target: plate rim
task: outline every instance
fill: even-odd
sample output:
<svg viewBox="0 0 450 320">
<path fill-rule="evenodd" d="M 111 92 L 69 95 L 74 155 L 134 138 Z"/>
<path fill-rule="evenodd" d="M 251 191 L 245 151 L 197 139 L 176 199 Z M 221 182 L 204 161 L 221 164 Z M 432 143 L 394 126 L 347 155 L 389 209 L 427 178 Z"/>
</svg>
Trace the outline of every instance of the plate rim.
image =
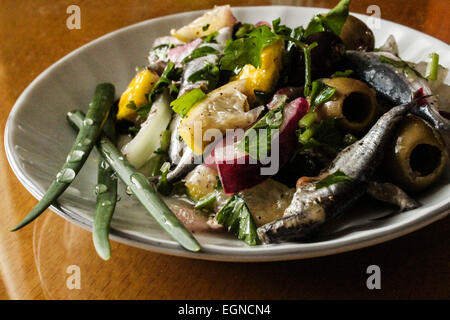
<svg viewBox="0 0 450 320">
<path fill-rule="evenodd" d="M 423 216 L 380 228 L 368 235 L 363 235 L 346 239 L 333 239 L 333 243 L 321 242 L 313 243 L 299 251 L 298 245 L 306 245 L 302 243 L 291 243 L 293 247 L 277 248 L 277 244 L 259 246 L 259 248 L 228 248 L 218 245 L 201 244 L 203 251 L 194 253 L 182 249 L 174 240 L 140 238 L 128 233 L 124 233 L 111 227 L 110 238 L 115 241 L 158 253 L 191 258 L 207 260 L 237 262 L 262 262 L 304 259 L 341 253 L 355 250 L 374 245 L 394 239 L 415 231 L 447 216 L 450 212 L 450 201 L 434 205 Z M 37 83 L 43 79 L 54 69 L 72 57 L 103 41 L 122 33 L 149 23 L 158 23 L 158 21 L 179 16 L 199 14 L 208 10 L 195 10 L 148 19 L 110 32 L 91 41 L 70 52 L 52 64 L 39 74 L 25 89 L 20 95 L 11 109 L 6 122 L 4 132 L 4 141 L 6 158 L 13 172 L 21 183 L 37 200 L 41 199 L 44 193 L 35 185 L 31 181 L 20 168 L 20 163 L 14 153 L 11 138 L 13 119 L 28 95 Z M 82 216 L 78 215 L 78 219 L 73 218 L 74 213 L 56 203 L 50 207 L 51 210 L 70 222 L 81 227 L 86 230 L 91 231 L 92 227 Z M 286 8 L 305 9 L 312 11 L 329 10 L 325 8 L 275 5 L 277 6 L 246 6 L 232 7 L 233 10 L 250 10 L 256 8 L 266 10 L 276 8 L 282 9 Z M 420 34 L 425 37 L 446 44 L 445 42 L 420 31 L 385 19 L 381 20 Z M 351 12 L 352 15 L 369 18 L 369 16 Z"/>
</svg>

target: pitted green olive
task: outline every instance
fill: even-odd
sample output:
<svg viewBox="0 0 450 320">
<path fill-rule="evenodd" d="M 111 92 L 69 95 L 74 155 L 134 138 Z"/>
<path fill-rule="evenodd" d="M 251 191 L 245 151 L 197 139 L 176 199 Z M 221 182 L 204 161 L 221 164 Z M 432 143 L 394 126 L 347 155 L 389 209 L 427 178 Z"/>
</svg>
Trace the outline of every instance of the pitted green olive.
<svg viewBox="0 0 450 320">
<path fill-rule="evenodd" d="M 346 129 L 356 132 L 361 131 L 369 127 L 375 119 L 377 112 L 377 104 L 375 91 L 362 82 L 353 78 L 337 77 L 339 78 L 326 79 L 322 82 L 337 89 L 332 99 L 319 106 L 317 110 L 321 119 L 330 118 L 337 118 L 340 126 Z"/>
<path fill-rule="evenodd" d="M 448 152 L 439 133 L 421 119 L 415 116 L 409 115 L 401 125 L 394 139 L 392 146 L 388 151 L 386 155 L 386 165 L 392 179 L 402 188 L 412 193 L 419 192 L 434 183 L 443 174 L 448 158 Z"/>
</svg>

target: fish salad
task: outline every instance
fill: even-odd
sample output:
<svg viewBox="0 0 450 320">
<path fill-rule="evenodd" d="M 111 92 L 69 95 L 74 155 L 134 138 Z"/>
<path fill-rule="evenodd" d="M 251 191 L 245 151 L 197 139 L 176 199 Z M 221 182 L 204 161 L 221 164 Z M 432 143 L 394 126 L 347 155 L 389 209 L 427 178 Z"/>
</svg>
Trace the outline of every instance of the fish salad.
<svg viewBox="0 0 450 320">
<path fill-rule="evenodd" d="M 383 46 L 375 48 L 374 34 L 365 23 L 349 13 L 350 0 L 342 0 L 327 13 L 317 15 L 305 26 L 288 26 L 283 24 L 283 17 L 254 24 L 236 20 L 229 5 L 215 7 L 185 26 L 175 28 L 167 35 L 154 40 L 147 57 L 147 65 L 136 68 L 136 74 L 118 100 L 110 105 L 111 111 L 97 129 L 103 132 L 97 145 L 100 154 L 97 208 L 94 223 L 94 245 L 104 259 L 109 258 L 108 229 L 114 210 L 117 186 L 111 177 L 111 170 L 127 185 L 130 195 L 134 195 L 169 234 L 188 250 L 196 251 L 200 248 L 191 234 L 201 232 L 229 232 L 250 246 L 288 241 L 308 241 L 320 231 L 321 227 L 347 211 L 362 196 L 367 195 L 395 207 L 399 212 L 420 207 L 416 196 L 434 184 L 447 169 L 450 132 L 448 86 L 444 83 L 448 70 L 439 64 L 439 54 L 430 52 L 430 61 L 415 63 L 401 60 L 396 41 L 391 35 Z M 68 115 L 68 120 L 81 134 L 90 118 L 77 110 Z M 23 226 L 38 215 L 37 211 L 19 226 Z"/>
</svg>

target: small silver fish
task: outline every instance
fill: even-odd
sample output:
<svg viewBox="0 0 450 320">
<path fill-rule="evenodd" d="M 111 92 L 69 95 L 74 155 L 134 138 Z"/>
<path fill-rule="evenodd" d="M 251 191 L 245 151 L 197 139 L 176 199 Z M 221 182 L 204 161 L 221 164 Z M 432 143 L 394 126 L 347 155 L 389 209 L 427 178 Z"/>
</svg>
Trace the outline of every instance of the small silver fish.
<svg viewBox="0 0 450 320">
<path fill-rule="evenodd" d="M 194 89 L 199 88 L 206 92 L 208 91 L 208 83 L 204 80 L 197 81 L 193 83 L 188 80 L 191 75 L 204 67 L 208 64 L 217 65 L 225 47 L 226 41 L 232 37 L 232 28 L 230 27 L 220 29 L 215 39 L 217 43 L 202 43 L 197 48 L 204 46 L 209 46 L 217 50 L 219 54 L 210 54 L 197 58 L 186 63 L 183 70 L 179 95 L 180 96 Z M 195 156 L 193 152 L 180 137 L 178 132 L 178 128 L 182 118 L 177 114 L 175 114 L 170 124 L 171 133 L 171 137 L 169 149 L 169 156 L 171 163 L 176 166 L 168 173 L 167 178 L 169 181 L 173 181 L 182 178 L 198 164 L 202 163 L 201 156 Z"/>
<path fill-rule="evenodd" d="M 385 52 L 370 52 L 346 51 L 346 57 L 352 68 L 356 77 L 364 81 L 376 90 L 377 94 L 394 105 L 406 103 L 412 101 L 414 95 L 417 91 L 422 90 L 423 95 L 433 95 L 429 82 L 424 78 L 410 65 L 391 53 Z M 412 110 L 412 112 L 426 121 L 440 133 L 444 140 L 448 148 L 450 148 L 450 121 L 440 115 L 438 102 L 436 96 L 432 96 L 426 100 L 428 103 Z"/>
<path fill-rule="evenodd" d="M 278 242 L 307 237 L 312 234 L 325 223 L 335 217 L 366 193 L 367 188 L 382 160 L 383 152 L 395 133 L 396 128 L 406 114 L 418 106 L 418 100 L 410 102 L 393 108 L 382 116 L 362 139 L 342 150 L 321 177 L 325 177 L 339 171 L 350 177 L 352 181 L 339 182 L 323 188 L 316 188 L 317 181 L 308 183 L 298 188 L 289 207 L 285 210 L 284 217 L 257 228 L 257 232 L 261 240 L 266 243 Z"/>
</svg>

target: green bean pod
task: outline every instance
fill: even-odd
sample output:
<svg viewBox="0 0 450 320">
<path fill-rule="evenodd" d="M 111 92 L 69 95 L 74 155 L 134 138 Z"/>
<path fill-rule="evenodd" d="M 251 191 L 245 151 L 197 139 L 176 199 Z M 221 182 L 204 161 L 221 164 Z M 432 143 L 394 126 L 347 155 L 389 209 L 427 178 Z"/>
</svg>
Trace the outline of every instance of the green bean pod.
<svg viewBox="0 0 450 320">
<path fill-rule="evenodd" d="M 110 258 L 111 252 L 109 240 L 109 230 L 116 204 L 117 198 L 117 179 L 114 175 L 114 171 L 100 154 L 98 162 L 98 173 L 96 190 L 96 208 L 92 233 L 94 246 L 98 254 L 102 259 L 107 260 Z M 104 133 L 108 136 L 113 143 L 116 143 L 116 136 L 114 120 L 114 116 L 111 112 L 103 129 Z"/>
<path fill-rule="evenodd" d="M 107 136 L 102 135 L 97 145 L 101 154 L 123 182 L 127 186 L 146 209 L 150 216 L 152 216 L 165 231 L 182 246 L 187 250 L 196 252 L 201 249 L 199 244 L 192 235 L 171 211 L 159 196 L 154 186 L 149 182 L 145 176 L 137 171 L 128 161 L 110 140 Z M 75 126 L 79 126 L 83 120 L 83 116 L 81 112 L 73 112 L 67 115 L 68 120 Z"/>
<path fill-rule="evenodd" d="M 15 231 L 27 225 L 35 219 L 45 210 L 56 201 L 61 194 L 65 191 L 78 173 L 88 157 L 92 149 L 99 137 L 106 119 L 110 111 L 114 98 L 115 90 L 113 85 L 108 83 L 103 83 L 96 86 L 94 96 L 92 101 L 89 105 L 87 115 L 82 124 L 79 132 L 63 166 L 61 168 L 50 186 L 42 198 L 38 203 L 22 221 L 10 231 Z"/>
</svg>

